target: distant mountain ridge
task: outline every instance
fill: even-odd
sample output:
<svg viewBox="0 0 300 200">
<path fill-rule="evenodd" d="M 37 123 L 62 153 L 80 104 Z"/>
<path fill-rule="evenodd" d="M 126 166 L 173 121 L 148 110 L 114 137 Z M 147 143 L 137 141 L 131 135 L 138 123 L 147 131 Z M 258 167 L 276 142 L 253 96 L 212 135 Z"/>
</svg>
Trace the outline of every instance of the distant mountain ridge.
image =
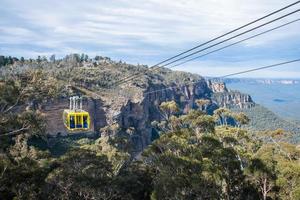
<svg viewBox="0 0 300 200">
<path fill-rule="evenodd" d="M 300 116 L 300 79 L 261 79 L 233 78 L 228 79 L 223 80 L 227 85 L 228 88 L 232 90 L 236 90 L 240 91 L 244 93 L 251 94 L 251 96 L 255 102 L 269 109 L 282 118 L 289 120 L 298 120 L 299 122 Z"/>
<path fill-rule="evenodd" d="M 260 79 L 250 78 L 231 78 L 227 79 L 228 78 L 222 80 L 222 81 L 229 84 L 234 83 L 244 83 L 255 84 L 253 83 L 260 84 L 265 84 L 269 85 L 274 84 L 291 85 L 293 85 L 300 84 L 300 79 L 264 79 L 258 78 Z"/>
</svg>

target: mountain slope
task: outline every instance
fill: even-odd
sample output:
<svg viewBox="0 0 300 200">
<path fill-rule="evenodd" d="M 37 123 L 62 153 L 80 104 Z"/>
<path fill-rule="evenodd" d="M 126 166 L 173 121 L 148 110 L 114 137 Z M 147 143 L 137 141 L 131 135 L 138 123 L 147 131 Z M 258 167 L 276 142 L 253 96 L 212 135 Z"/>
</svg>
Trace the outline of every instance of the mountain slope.
<svg viewBox="0 0 300 200">
<path fill-rule="evenodd" d="M 236 111 L 240 111 L 245 113 L 250 119 L 250 123 L 246 127 L 251 129 L 255 131 L 262 131 L 271 130 L 282 129 L 289 132 L 293 133 L 293 138 L 291 142 L 298 143 L 300 140 L 300 124 L 296 122 L 283 119 L 266 108 L 260 105 L 256 104 L 256 105 L 250 108 L 244 109 L 235 109 Z"/>
<path fill-rule="evenodd" d="M 81 60 L 78 54 L 67 55 L 64 59 L 53 61 L 41 60 L 37 61 L 33 60 L 17 61 L 12 65 L 1 67 L 0 73 L 0 77 L 22 77 L 31 71 L 37 71 L 45 75 L 45 77 L 51 77 L 52 83 L 59 83 L 66 86 L 59 93 L 57 98 L 39 102 L 34 100 L 26 103 L 29 106 L 39 109 L 42 114 L 46 117 L 47 127 L 47 133 L 52 136 L 59 135 L 67 135 L 62 118 L 62 113 L 64 109 L 69 107 L 68 96 L 73 95 L 84 95 L 83 108 L 89 112 L 91 116 L 91 123 L 92 131 L 103 136 L 110 136 L 118 134 L 124 134 L 128 136 L 133 144 L 134 152 L 140 152 L 152 142 L 153 132 L 152 121 L 159 121 L 164 119 L 159 110 L 159 106 L 162 102 L 174 100 L 179 105 L 182 112 L 177 114 L 186 114 L 190 109 L 197 108 L 194 100 L 204 98 L 210 100 L 210 105 L 207 106 L 207 110 L 210 114 L 217 108 L 221 106 L 242 108 L 246 107 L 250 107 L 254 104 L 250 96 L 236 91 L 228 91 L 225 84 L 208 81 L 199 75 L 162 68 L 157 70 L 152 70 L 145 66 L 140 65 L 136 66 L 127 64 L 123 62 L 116 62 L 104 57 L 100 57 L 96 59 L 91 59 Z M 137 73 L 142 74 L 133 80 L 119 86 L 113 84 L 118 80 Z M 112 131 L 107 131 L 112 124 L 116 128 Z"/>
<path fill-rule="evenodd" d="M 211 103 L 207 108 L 207 112 L 212 114 L 213 110 L 219 107 L 224 107 L 241 110 L 248 114 L 251 120 L 249 127 L 256 130 L 261 130 L 282 128 L 295 134 L 299 133 L 299 127 L 294 123 L 283 120 L 270 111 L 260 106 L 256 106 L 250 95 L 244 94 L 237 91 L 228 90 L 224 83 L 207 81 L 199 75 L 162 68 L 157 70 L 150 70 L 147 66 L 141 65 L 136 66 L 120 62 L 113 61 L 106 57 L 98 57 L 94 59 L 89 59 L 81 60 L 79 55 L 75 54 L 71 54 L 62 59 L 54 61 L 41 60 L 37 61 L 33 60 L 17 61 L 11 65 L 0 67 L 0 78 L 3 79 L 17 75 L 21 77 L 32 70 L 39 71 L 47 76 L 52 78 L 52 82 L 65 86 L 60 92 L 59 97 L 42 102 L 27 102 L 28 106 L 34 105 L 35 108 L 41 108 L 41 112 L 47 117 L 47 133 L 51 135 L 67 134 L 61 118 L 62 110 L 68 107 L 68 96 L 73 95 L 83 95 L 86 97 L 83 103 L 83 107 L 91 114 L 92 124 L 91 122 L 92 131 L 102 135 L 117 134 L 121 132 L 125 133 L 131 130 L 130 138 L 135 147 L 135 151 L 139 152 L 152 142 L 153 133 L 151 122 L 163 120 L 158 108 L 161 102 L 173 100 L 180 106 L 183 114 L 196 107 L 195 102 L 196 99 L 204 98 L 209 99 Z M 131 81 L 116 87 L 114 84 L 117 80 L 130 76 L 139 72 L 141 75 Z M 120 127 L 117 131 L 108 133 L 101 131 L 104 127 L 116 124 Z M 294 137 L 296 142 L 297 136 Z"/>
</svg>

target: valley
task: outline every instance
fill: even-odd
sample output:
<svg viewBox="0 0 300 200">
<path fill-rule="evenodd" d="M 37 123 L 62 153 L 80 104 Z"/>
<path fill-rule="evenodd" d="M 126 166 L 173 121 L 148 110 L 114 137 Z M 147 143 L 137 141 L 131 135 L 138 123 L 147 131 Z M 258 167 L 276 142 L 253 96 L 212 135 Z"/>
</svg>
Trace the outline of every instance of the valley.
<svg viewBox="0 0 300 200">
<path fill-rule="evenodd" d="M 208 80 L 199 75 L 165 68 L 154 70 L 144 65 L 135 65 L 114 61 L 107 57 L 90 58 L 86 55 L 70 54 L 61 59 L 52 60 L 42 59 L 21 60 L 14 58 L 13 62 L 0 66 L 0 168 L 1 172 L 0 183 L 0 197 L 7 199 L 96 199 L 130 200 L 151 199 L 192 199 L 196 196 L 217 199 L 221 197 L 231 196 L 235 199 L 257 199 L 263 196 L 258 180 L 265 176 L 273 189 L 279 180 L 280 192 L 269 192 L 266 196 L 285 195 L 286 191 L 297 198 L 298 185 L 291 186 L 284 184 L 291 180 L 296 183 L 300 176 L 286 177 L 285 173 L 292 173 L 291 166 L 299 171 L 298 162 L 300 155 L 298 148 L 300 128 L 295 122 L 286 121 L 254 101 L 251 95 L 235 90 L 230 90 L 224 82 Z M 90 130 L 86 132 L 72 133 L 64 126 L 63 113 L 69 106 L 69 98 L 73 96 L 82 96 L 82 109 L 88 112 L 90 117 Z M 142 71 L 144 75 L 118 86 L 112 84 L 122 76 L 130 76 Z M 283 97 L 277 97 L 277 102 L 282 103 Z"/>
<path fill-rule="evenodd" d="M 233 90 L 238 90 L 245 93 L 250 94 L 255 102 L 269 109 L 281 117 L 290 120 L 295 121 L 299 121 L 300 117 L 300 85 L 299 80 L 286 80 L 272 79 L 274 80 L 266 79 L 227 79 L 229 80 L 224 80 L 228 87 Z"/>
<path fill-rule="evenodd" d="M 169 0 L 92 0 L 88 1 L 72 0 L 27 0 L 23 1 L 9 0 L 0 0 L 0 200 L 300 200 L 300 59 L 299 55 L 300 37 L 300 1 L 264 0 L 255 1 L 225 0 L 220 1 L 203 0 L 199 1 Z"/>
</svg>

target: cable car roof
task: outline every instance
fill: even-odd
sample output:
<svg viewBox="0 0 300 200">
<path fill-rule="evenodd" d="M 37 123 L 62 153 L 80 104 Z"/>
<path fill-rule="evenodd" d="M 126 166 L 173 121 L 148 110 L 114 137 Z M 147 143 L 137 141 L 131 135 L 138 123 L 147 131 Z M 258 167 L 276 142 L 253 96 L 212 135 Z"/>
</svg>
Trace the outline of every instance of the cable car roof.
<svg viewBox="0 0 300 200">
<path fill-rule="evenodd" d="M 74 110 L 66 109 L 63 111 L 69 114 L 74 114 L 78 113 L 83 114 L 90 114 L 86 111 L 81 109 Z"/>
</svg>

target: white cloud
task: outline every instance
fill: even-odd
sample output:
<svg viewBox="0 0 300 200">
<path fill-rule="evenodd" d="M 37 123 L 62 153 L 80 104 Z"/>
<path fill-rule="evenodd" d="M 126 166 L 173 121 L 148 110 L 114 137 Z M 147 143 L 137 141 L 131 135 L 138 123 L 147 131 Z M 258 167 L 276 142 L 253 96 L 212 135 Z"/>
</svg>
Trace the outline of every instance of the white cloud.
<svg viewBox="0 0 300 200">
<path fill-rule="evenodd" d="M 25 20 L 31 24 L 50 29 L 48 32 L 64 34 L 65 38 L 75 35 L 82 38 L 87 37 L 95 37 L 100 34 L 110 34 L 112 38 L 116 37 L 125 36 L 133 37 L 139 40 L 151 42 L 162 42 L 170 44 L 175 44 L 189 41 L 192 42 L 210 38 L 213 36 L 249 21 L 284 5 L 291 1 L 283 2 L 279 0 L 273 1 L 270 6 L 270 0 L 247 0 L 242 2 L 239 0 L 228 0 L 224 1 L 208 0 L 192 0 L 188 1 L 176 0 L 153 0 L 141 2 L 140 0 L 94 1 L 62 1 L 56 0 L 43 3 L 39 1 L 29 0 L 28 3 L 21 4 L 16 0 L 11 3 L 11 7 L 17 7 L 20 16 Z"/>
<path fill-rule="evenodd" d="M 174 70 L 186 71 L 199 74 L 203 76 L 214 77 L 219 77 L 256 68 L 258 68 L 284 62 L 288 60 L 279 60 L 273 59 L 275 60 L 257 60 L 254 63 L 252 60 L 246 61 L 228 62 L 211 60 L 194 62 L 187 64 L 187 66 L 174 68 Z M 261 70 L 239 75 L 231 76 L 234 77 L 246 77 L 250 78 L 252 77 L 269 78 L 273 77 L 286 78 L 300 78 L 300 73 L 299 69 L 300 63 L 296 62 L 290 64 L 278 66 L 277 67 Z"/>
<path fill-rule="evenodd" d="M 216 0 L 140 0 L 92 0 L 88 1 L 78 0 L 25 0 L 21 2 L 17 0 L 0 0 L 2 4 L 6 14 L 0 14 L 1 19 L 0 40 L 0 53 L 8 54 L 17 52 L 27 54 L 33 54 L 49 52 L 63 55 L 75 51 L 88 52 L 92 54 L 100 53 L 124 57 L 138 56 L 135 61 L 140 62 L 152 60 L 148 64 L 158 62 L 161 58 L 173 55 L 181 50 L 188 48 L 226 32 L 295 1 L 292 0 Z M 275 42 L 298 37 L 300 29 L 299 24 L 295 24 L 262 37 L 243 43 L 242 47 L 248 48 L 270 46 Z M 36 46 L 40 48 L 25 49 L 25 45 Z M 286 21 L 300 17 L 300 14 L 287 18 Z M 292 8 L 282 13 L 283 14 L 296 9 Z M 8 45 L 15 45 L 14 48 Z"/>
</svg>

